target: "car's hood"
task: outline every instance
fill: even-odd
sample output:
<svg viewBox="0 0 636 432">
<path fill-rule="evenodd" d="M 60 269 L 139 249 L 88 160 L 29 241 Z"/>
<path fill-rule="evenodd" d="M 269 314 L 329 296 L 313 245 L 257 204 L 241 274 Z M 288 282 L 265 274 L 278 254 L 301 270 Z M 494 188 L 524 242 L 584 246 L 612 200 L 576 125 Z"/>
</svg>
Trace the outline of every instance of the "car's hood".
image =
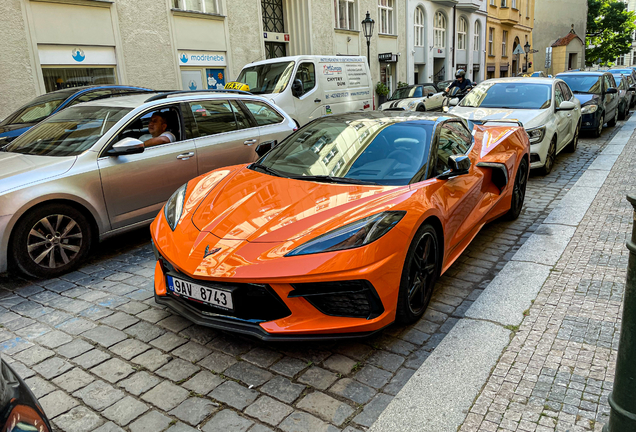
<svg viewBox="0 0 636 432">
<path fill-rule="evenodd" d="M 407 108 L 409 103 L 414 102 L 418 102 L 422 100 L 422 98 L 403 98 L 405 99 L 401 99 L 388 101 L 380 105 L 379 109 L 382 110 L 393 108 Z"/>
<path fill-rule="evenodd" d="M 6 136 L 13 137 L 18 136 L 25 132 L 33 126 L 33 124 L 27 123 L 28 124 L 20 123 L 21 124 L 16 124 L 0 125 L 0 137 L 4 137 Z"/>
<path fill-rule="evenodd" d="M 492 120 L 499 119 L 520 120 L 525 128 L 530 128 L 543 125 L 547 122 L 550 113 L 550 109 L 536 110 L 526 109 L 522 110 L 493 108 L 480 108 L 456 106 L 450 112 L 470 120 L 484 120 L 488 119 Z"/>
<path fill-rule="evenodd" d="M 202 200 L 192 216 L 193 225 L 201 231 L 208 232 L 222 239 L 235 240 L 246 240 L 250 242 L 279 242 L 299 238 L 308 234 L 318 227 L 337 225 L 344 220 L 356 220 L 367 216 L 387 202 L 404 192 L 410 191 L 408 186 L 398 187 L 319 183 L 271 176 L 242 167 L 233 175 L 228 175 L 226 179 L 218 183 Z"/>
<path fill-rule="evenodd" d="M 59 157 L 45 156 L 25 155 L 17 153 L 4 152 L 0 152 L 0 193 L 6 192 L 10 190 L 49 178 L 61 175 L 70 170 L 77 158 L 76 156 Z"/>
<path fill-rule="evenodd" d="M 580 101 L 581 105 L 585 104 L 586 103 L 596 103 L 591 100 L 597 100 L 601 97 L 600 96 L 596 94 L 576 93 L 575 92 L 575 97 Z"/>
</svg>

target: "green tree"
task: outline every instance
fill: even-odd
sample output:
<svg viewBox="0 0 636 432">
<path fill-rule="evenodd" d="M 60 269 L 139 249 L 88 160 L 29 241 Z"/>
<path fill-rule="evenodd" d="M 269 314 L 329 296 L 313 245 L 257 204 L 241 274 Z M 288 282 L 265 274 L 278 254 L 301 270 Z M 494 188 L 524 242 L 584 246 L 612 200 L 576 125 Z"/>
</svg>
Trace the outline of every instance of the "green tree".
<svg viewBox="0 0 636 432">
<path fill-rule="evenodd" d="M 627 10 L 627 5 L 619 0 L 588 0 L 588 7 L 586 41 L 586 63 L 591 66 L 593 63 L 612 64 L 619 55 L 628 53 L 631 49 L 632 35 L 636 27 L 636 13 Z"/>
</svg>

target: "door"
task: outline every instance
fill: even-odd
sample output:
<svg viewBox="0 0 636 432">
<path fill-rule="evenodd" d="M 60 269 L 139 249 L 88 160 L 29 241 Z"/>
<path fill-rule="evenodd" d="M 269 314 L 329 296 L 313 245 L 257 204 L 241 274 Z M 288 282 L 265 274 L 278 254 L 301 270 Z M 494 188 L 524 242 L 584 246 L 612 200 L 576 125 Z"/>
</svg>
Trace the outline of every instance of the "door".
<svg viewBox="0 0 636 432">
<path fill-rule="evenodd" d="M 193 139 L 189 137 L 184 128 L 180 109 L 175 105 L 169 105 L 144 112 L 128 123 L 110 144 L 111 145 L 124 138 L 147 139 L 149 120 L 154 113 L 161 112 L 166 118 L 166 129 L 174 134 L 176 141 L 169 143 L 146 147 L 142 153 L 122 156 L 109 156 L 104 153 L 97 159 L 102 181 L 102 186 L 112 229 L 117 229 L 136 223 L 152 220 L 167 200 L 177 188 L 197 175 L 196 151 Z"/>
<path fill-rule="evenodd" d="M 557 140 L 557 152 L 568 142 L 569 134 L 569 120 L 568 113 L 571 117 L 571 111 L 556 110 L 565 99 L 560 83 L 555 83 L 554 97 L 555 117 Z"/>
<path fill-rule="evenodd" d="M 604 93 L 604 101 L 606 112 L 605 120 L 613 119 L 617 118 L 617 112 L 619 96 L 618 93 L 610 94 Z M 603 88 L 604 92 L 610 88 L 617 88 L 613 77 L 609 74 L 605 74 L 603 77 Z"/>
<path fill-rule="evenodd" d="M 427 111 L 438 109 L 443 106 L 443 101 L 444 97 L 442 93 L 437 91 L 434 87 L 430 86 L 423 86 L 423 93 L 425 105 Z"/>
<path fill-rule="evenodd" d="M 236 100 L 229 100 L 215 99 L 189 102 L 184 105 L 189 107 L 194 120 L 195 146 L 197 150 L 198 166 L 198 173 L 203 174 L 221 167 L 253 162 L 257 157 L 255 150 L 259 143 L 259 136 L 258 131 L 250 121 L 247 113 L 241 108 Z"/>
<path fill-rule="evenodd" d="M 302 93 L 299 95 L 294 95 L 294 113 L 290 114 L 301 126 L 312 120 L 324 114 L 331 114 L 328 112 L 323 112 L 322 106 L 328 104 L 323 99 L 323 92 L 318 91 L 316 76 L 316 69 L 314 63 L 310 61 L 303 61 L 298 67 L 292 83 L 299 79 L 302 84 Z"/>
<path fill-rule="evenodd" d="M 272 106 L 264 102 L 249 100 L 242 100 L 241 104 L 253 119 L 253 123 L 257 126 L 261 144 L 269 143 L 273 148 L 293 132 L 290 127 L 289 122 Z"/>
</svg>

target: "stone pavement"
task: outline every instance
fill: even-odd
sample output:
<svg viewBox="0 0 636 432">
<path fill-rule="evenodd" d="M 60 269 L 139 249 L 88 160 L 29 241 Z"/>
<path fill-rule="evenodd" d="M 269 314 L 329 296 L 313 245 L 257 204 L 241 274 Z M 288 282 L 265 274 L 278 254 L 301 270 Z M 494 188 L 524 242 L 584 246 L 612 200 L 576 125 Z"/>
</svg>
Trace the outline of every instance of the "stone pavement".
<svg viewBox="0 0 636 432">
<path fill-rule="evenodd" d="M 546 218 L 604 148 L 613 130 L 609 129 L 599 139 L 583 138 L 576 153 L 559 155 L 554 172 L 546 177 L 533 176 L 529 182 L 527 202 L 521 217 L 515 222 L 495 222 L 486 227 L 456 264 L 441 278 L 429 310 L 421 321 L 410 327 L 391 327 L 373 339 L 319 344 L 269 344 L 196 326 L 156 305 L 152 296 L 153 257 L 145 231 L 106 241 L 95 258 L 80 270 L 53 281 L 29 281 L 10 274 L 0 278 L 0 353 L 27 381 L 58 429 L 67 432 L 94 431 L 202 431 L 354 431 L 367 429 L 466 312 L 488 284 Z M 590 289 L 599 290 L 590 276 Z M 575 319 L 571 328 L 582 327 Z"/>
</svg>

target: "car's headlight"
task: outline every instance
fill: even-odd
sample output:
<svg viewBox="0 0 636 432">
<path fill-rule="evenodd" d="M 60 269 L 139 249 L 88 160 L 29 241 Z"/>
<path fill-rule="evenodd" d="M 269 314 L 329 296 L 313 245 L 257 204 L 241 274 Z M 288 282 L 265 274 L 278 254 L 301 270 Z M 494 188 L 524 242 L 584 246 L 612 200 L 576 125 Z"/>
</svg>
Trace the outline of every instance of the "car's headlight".
<svg viewBox="0 0 636 432">
<path fill-rule="evenodd" d="M 534 144 L 538 143 L 542 141 L 545 135 L 546 128 L 545 126 L 541 126 L 541 127 L 530 129 L 526 131 L 528 135 L 530 143 Z"/>
<path fill-rule="evenodd" d="M 187 183 L 176 190 L 168 200 L 164 207 L 164 214 L 167 221 L 172 230 L 174 231 L 178 222 L 181 217 L 183 210 L 186 191 L 187 187 Z"/>
<path fill-rule="evenodd" d="M 349 224 L 313 239 L 296 248 L 284 256 L 295 256 L 350 249 L 360 247 L 368 244 L 380 238 L 393 228 L 405 215 L 406 211 L 386 211 L 357 221 Z"/>
<path fill-rule="evenodd" d="M 596 112 L 598 109 L 598 105 L 584 105 L 581 109 L 581 114 L 590 114 Z"/>
<path fill-rule="evenodd" d="M 409 109 L 413 109 L 417 104 L 417 101 L 412 101 L 408 103 L 408 107 Z"/>
</svg>

